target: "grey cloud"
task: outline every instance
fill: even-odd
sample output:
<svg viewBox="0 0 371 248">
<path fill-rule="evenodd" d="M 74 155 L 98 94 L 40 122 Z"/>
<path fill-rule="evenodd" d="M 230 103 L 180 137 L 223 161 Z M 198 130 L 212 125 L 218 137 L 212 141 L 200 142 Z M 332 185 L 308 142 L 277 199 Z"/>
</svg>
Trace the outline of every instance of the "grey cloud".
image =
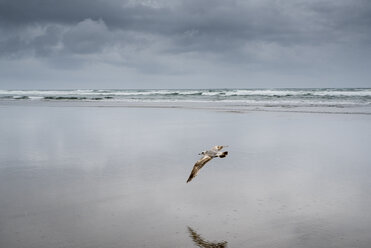
<svg viewBox="0 0 371 248">
<path fill-rule="evenodd" d="M 30 46 L 35 48 L 35 54 L 38 56 L 47 56 L 54 53 L 57 49 L 58 51 L 58 46 L 60 46 L 60 41 L 62 34 L 62 30 L 60 27 L 56 26 L 50 26 L 46 27 L 45 32 L 41 35 L 32 40 Z"/>
<path fill-rule="evenodd" d="M 84 54 L 95 53 L 99 52 L 110 42 L 111 38 L 111 34 L 108 30 L 104 22 L 100 20 L 94 21 L 90 19 L 86 19 L 75 26 L 71 28 L 63 35 L 63 39 L 62 41 L 64 45 L 66 50 L 73 53 Z"/>
<path fill-rule="evenodd" d="M 0 55 L 11 57 L 33 56 L 47 56 L 51 55 L 60 41 L 62 34 L 63 29 L 59 26 L 51 25 L 43 27 L 37 26 L 25 27 L 17 29 L 13 31 L 9 34 L 5 35 L 0 38 Z"/>
<path fill-rule="evenodd" d="M 63 1 L 53 0 L 0 0 L 0 20 L 3 25 L 12 26 L 21 26 L 36 23 L 41 25 L 51 23 L 55 23 L 67 25 L 73 25 L 87 19 L 102 20 L 111 28 L 138 29 L 149 29 L 159 25 L 164 14 L 164 9 L 152 8 L 147 5 L 137 4 L 128 4 L 132 1 L 118 1 L 113 0 L 109 1 L 95 0 L 67 0 Z"/>
<path fill-rule="evenodd" d="M 349 58 L 353 63 L 350 68 L 370 63 L 366 50 L 370 49 L 371 33 L 368 28 L 371 24 L 371 2 L 364 0 L 349 1 L 345 0 L 310 0 L 288 1 L 258 0 L 232 0 L 228 1 L 218 0 L 137 0 L 113 0 L 109 1 L 97 0 L 0 0 L 0 60 L 34 58 L 56 68 L 80 68 L 87 63 L 93 63 L 133 69 L 139 73 L 160 74 L 171 74 L 218 70 L 222 68 L 237 68 L 245 72 L 281 71 L 288 74 L 295 70 L 309 74 L 324 67 L 336 67 L 336 72 L 350 66 L 345 62 Z"/>
<path fill-rule="evenodd" d="M 115 1 L 81 0 L 77 1 L 69 0 L 62 1 L 12 0 L 1 0 L 0 5 L 0 12 L 1 20 L 7 25 L 26 25 L 32 23 L 63 23 L 73 25 L 86 19 L 103 20 L 109 28 L 168 34 L 177 34 L 196 29 L 200 31 L 211 35 L 224 34 L 240 37 L 261 38 L 253 34 L 262 34 L 264 40 L 278 36 L 285 37 L 285 34 L 297 34 L 301 31 L 314 31 L 304 29 L 316 25 L 343 25 L 342 20 L 352 23 L 363 22 L 365 18 L 370 19 L 368 13 L 371 4 L 366 1 L 352 1 L 351 8 L 342 1 L 315 2 L 311 1 L 238 1 L 205 0 L 201 1 L 194 0 L 182 1 L 175 1 L 179 4 L 170 5 L 164 4 L 157 8 L 142 4 L 128 4 L 132 2 L 139 3 L 141 1 Z M 358 16 L 359 12 L 364 14 Z"/>
<path fill-rule="evenodd" d="M 31 23 L 67 23 L 72 24 L 88 18 L 97 19 L 101 18 L 101 17 L 110 13 L 114 14 L 119 9 L 111 7 L 111 4 L 95 0 L 91 1 L 87 0 L 81 0 L 77 1 L 69 0 L 62 1 L 54 0 L 14 0 L 10 1 L 6 0 L 0 0 L 0 11 L 1 21 L 6 25 L 23 25 Z"/>
</svg>

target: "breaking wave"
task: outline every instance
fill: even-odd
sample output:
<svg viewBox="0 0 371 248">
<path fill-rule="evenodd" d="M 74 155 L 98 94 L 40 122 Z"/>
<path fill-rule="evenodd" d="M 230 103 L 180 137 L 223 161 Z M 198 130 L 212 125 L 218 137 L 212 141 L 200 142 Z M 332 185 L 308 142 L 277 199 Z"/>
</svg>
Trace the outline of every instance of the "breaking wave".
<svg viewBox="0 0 371 248">
<path fill-rule="evenodd" d="M 69 90 L 0 90 L 0 100 L 47 101 L 130 101 L 179 102 L 232 102 L 259 105 L 267 105 L 278 106 L 282 105 L 301 106 L 342 106 L 371 105 L 371 89 L 353 88 L 340 88 L 338 89 L 180 89 L 142 90 L 99 90 L 91 89 Z"/>
</svg>

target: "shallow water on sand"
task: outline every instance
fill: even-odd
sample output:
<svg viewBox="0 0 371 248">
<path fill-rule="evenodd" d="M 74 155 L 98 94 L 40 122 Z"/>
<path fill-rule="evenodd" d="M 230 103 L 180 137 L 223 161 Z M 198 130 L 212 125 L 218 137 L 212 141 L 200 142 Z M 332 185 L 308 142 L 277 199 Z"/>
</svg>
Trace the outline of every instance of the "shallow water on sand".
<svg viewBox="0 0 371 248">
<path fill-rule="evenodd" d="M 255 112 L 233 113 L 188 109 L 137 109 L 116 107 L 0 106 L 0 247 L 171 247 L 364 247 L 371 248 L 371 213 L 371 153 L 371 116 L 359 115 Z M 199 152 L 215 145 L 228 145 L 229 156 L 223 159 L 215 159 L 205 166 L 191 183 L 185 183 Z"/>
</svg>

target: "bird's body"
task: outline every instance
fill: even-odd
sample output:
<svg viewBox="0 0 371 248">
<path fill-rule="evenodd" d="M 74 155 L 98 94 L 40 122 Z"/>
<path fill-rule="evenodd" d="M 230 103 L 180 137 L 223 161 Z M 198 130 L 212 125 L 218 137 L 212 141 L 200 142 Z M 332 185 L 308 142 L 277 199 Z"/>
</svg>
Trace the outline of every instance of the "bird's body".
<svg viewBox="0 0 371 248">
<path fill-rule="evenodd" d="M 204 151 L 199 154 L 204 156 L 203 157 L 195 163 L 195 164 L 189 177 L 187 181 L 187 183 L 191 181 L 198 173 L 201 168 L 208 162 L 212 159 L 216 157 L 218 157 L 222 158 L 226 157 L 228 153 L 227 151 L 223 152 L 219 151 L 225 147 L 226 146 L 215 146 L 210 150 Z"/>
</svg>

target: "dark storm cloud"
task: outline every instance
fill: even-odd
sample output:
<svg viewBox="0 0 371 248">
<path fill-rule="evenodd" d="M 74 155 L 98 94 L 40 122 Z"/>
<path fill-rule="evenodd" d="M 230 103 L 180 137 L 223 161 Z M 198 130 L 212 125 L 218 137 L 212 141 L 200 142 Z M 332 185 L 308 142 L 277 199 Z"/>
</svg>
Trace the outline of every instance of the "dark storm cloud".
<svg viewBox="0 0 371 248">
<path fill-rule="evenodd" d="M 5 0 L 0 1 L 0 20 L 7 25 L 26 25 L 32 23 L 61 23 L 72 24 L 88 18 L 93 18 L 97 19 L 102 17 L 111 15 L 115 16 L 115 12 L 118 12 L 121 8 L 118 9 L 113 7 L 112 4 L 94 0 L 91 1 L 87 0 L 81 0 L 77 1 L 69 0 L 62 1 L 54 0 L 11 0 L 13 1 Z"/>
<path fill-rule="evenodd" d="M 103 21 L 109 30 L 133 31 L 163 36 L 172 40 L 177 49 L 181 51 L 189 51 L 218 50 L 229 47 L 238 47 L 249 41 L 275 42 L 286 45 L 292 44 L 329 42 L 341 35 L 363 32 L 369 35 L 368 28 L 371 24 L 370 3 L 366 1 L 345 1 L 252 1 L 190 0 L 177 2 L 171 6 L 168 2 L 144 1 L 126 1 L 68 0 L 63 1 L 51 0 L 1 0 L 0 5 L 1 27 L 5 29 L 15 26 L 44 25 L 56 24 L 68 26 L 75 26 L 86 20 Z"/>
<path fill-rule="evenodd" d="M 342 67 L 347 66 L 345 58 L 363 64 L 368 63 L 367 52 L 370 48 L 371 34 L 371 2 L 366 0 L 347 1 L 343 0 L 306 0 L 296 1 L 252 0 L 248 1 L 236 0 L 181 0 L 177 1 L 163 0 L 113 0 L 109 1 L 89 0 L 0 0 L 0 57 L 4 59 L 18 59 L 27 58 L 42 59 L 46 64 L 64 68 L 63 63 L 82 64 L 93 61 L 106 64 L 120 65 L 147 73 L 160 73 L 169 74 L 193 70 L 202 66 L 207 70 L 212 67 L 220 65 L 244 68 L 247 64 L 251 68 L 280 70 L 294 66 L 305 68 L 310 64 L 334 62 L 334 66 Z"/>
<path fill-rule="evenodd" d="M 141 4 L 131 4 L 131 1 L 122 1 L 76 0 L 67 0 L 63 1 L 53 0 L 2 0 L 0 3 L 0 19 L 3 25 L 14 26 L 19 26 L 32 24 L 36 23 L 41 25 L 45 24 L 54 23 L 69 25 L 73 25 L 87 19 L 97 20 L 101 19 L 112 28 L 127 29 L 125 30 L 136 29 L 147 30 L 153 28 L 157 25 L 162 25 L 161 20 L 166 21 L 166 9 L 160 9 Z"/>
</svg>

